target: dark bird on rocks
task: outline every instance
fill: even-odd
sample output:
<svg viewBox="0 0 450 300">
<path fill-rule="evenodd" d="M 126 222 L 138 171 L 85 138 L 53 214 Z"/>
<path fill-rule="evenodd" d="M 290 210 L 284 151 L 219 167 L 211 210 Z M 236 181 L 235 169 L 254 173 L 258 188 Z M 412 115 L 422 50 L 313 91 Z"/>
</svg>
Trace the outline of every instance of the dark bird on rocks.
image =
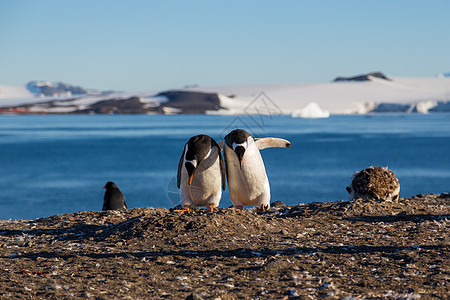
<svg viewBox="0 0 450 300">
<path fill-rule="evenodd" d="M 104 187 L 104 189 L 106 189 L 104 196 L 104 201 L 102 210 L 104 211 L 109 210 L 127 209 L 127 207 L 124 196 L 115 183 L 111 181 L 108 181 Z"/>
<path fill-rule="evenodd" d="M 400 185 L 398 180 L 392 171 L 387 168 L 389 167 L 373 167 L 373 166 L 354 173 L 350 186 L 346 187 L 346 189 L 349 194 L 349 201 L 361 198 L 364 200 L 391 201 L 395 201 L 399 199 Z"/>
</svg>

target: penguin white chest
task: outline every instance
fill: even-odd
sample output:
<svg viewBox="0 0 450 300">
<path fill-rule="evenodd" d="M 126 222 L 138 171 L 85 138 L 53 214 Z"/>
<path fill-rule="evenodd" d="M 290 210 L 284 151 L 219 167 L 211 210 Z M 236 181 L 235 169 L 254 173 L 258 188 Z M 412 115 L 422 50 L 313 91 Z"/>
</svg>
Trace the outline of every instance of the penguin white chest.
<svg viewBox="0 0 450 300">
<path fill-rule="evenodd" d="M 270 201 L 270 188 L 263 160 L 259 151 L 255 144 L 251 144 L 246 150 L 242 159 L 242 166 L 240 163 L 234 151 L 226 145 L 225 148 L 225 157 L 227 165 L 228 182 L 231 200 L 235 206 L 259 206 L 262 204 L 268 204 Z"/>
<path fill-rule="evenodd" d="M 198 166 L 196 170 L 191 183 L 189 184 L 190 179 L 187 171 L 184 167 L 181 174 L 181 188 L 180 192 L 181 200 L 183 205 L 207 206 L 213 204 L 217 206 L 219 204 L 222 192 L 222 182 L 219 157 L 217 149 L 214 149 L 207 159 L 203 160 Z"/>
</svg>

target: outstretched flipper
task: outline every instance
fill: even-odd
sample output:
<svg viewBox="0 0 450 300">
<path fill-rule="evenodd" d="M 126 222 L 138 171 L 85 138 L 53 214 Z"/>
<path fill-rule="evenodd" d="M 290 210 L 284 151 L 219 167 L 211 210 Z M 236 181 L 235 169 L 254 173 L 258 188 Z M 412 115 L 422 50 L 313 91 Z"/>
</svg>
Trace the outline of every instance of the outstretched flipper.
<svg viewBox="0 0 450 300">
<path fill-rule="evenodd" d="M 261 150 L 267 148 L 275 147 L 286 148 L 290 148 L 291 144 L 290 142 L 284 139 L 278 138 L 266 137 L 268 138 L 255 138 L 255 143 L 259 150 Z"/>
</svg>

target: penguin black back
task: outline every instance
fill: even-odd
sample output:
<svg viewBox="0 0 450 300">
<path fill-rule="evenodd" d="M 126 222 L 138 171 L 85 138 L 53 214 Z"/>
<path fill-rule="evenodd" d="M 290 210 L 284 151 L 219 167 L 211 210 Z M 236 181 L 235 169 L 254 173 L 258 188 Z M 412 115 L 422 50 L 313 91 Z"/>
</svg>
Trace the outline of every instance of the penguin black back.
<svg viewBox="0 0 450 300">
<path fill-rule="evenodd" d="M 115 183 L 111 181 L 108 181 L 104 187 L 104 189 L 106 189 L 104 196 L 104 201 L 102 211 L 108 210 L 115 210 L 124 208 L 126 209 L 127 207 L 124 196 Z"/>
</svg>

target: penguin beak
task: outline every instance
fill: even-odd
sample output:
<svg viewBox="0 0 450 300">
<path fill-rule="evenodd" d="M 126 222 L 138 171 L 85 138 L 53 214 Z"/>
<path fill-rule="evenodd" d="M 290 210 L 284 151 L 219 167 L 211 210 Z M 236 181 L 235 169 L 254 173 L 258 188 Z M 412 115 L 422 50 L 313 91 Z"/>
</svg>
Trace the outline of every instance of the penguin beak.
<svg viewBox="0 0 450 300">
<path fill-rule="evenodd" d="M 185 165 L 185 167 L 187 171 L 189 179 L 189 185 L 191 185 L 193 180 L 193 177 L 195 173 L 195 169 L 194 165 L 190 162 L 186 162 Z"/>
<path fill-rule="evenodd" d="M 245 148 L 242 146 L 237 146 L 234 150 L 236 154 L 240 164 L 240 168 L 242 169 L 243 161 L 243 157 L 245 152 Z"/>
<path fill-rule="evenodd" d="M 189 181 L 189 185 L 193 184 L 192 183 L 193 178 L 195 171 L 196 170 L 194 170 L 190 177 Z"/>
</svg>

